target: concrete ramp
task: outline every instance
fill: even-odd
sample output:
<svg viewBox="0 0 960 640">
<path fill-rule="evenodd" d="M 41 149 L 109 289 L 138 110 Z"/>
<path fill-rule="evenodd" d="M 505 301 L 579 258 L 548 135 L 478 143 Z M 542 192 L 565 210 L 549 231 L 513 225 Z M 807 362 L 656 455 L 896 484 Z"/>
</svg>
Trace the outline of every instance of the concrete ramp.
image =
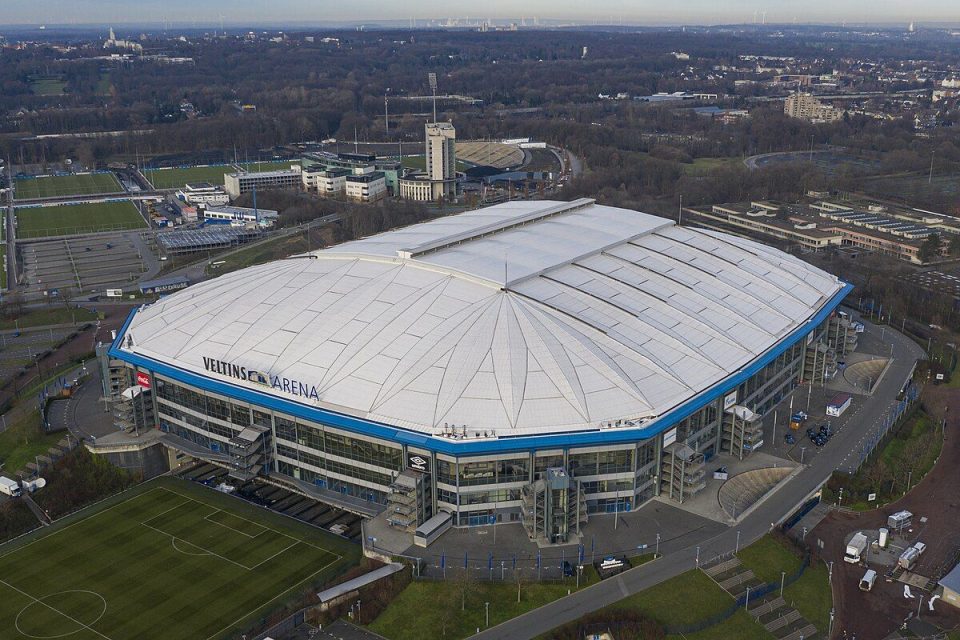
<svg viewBox="0 0 960 640">
<path fill-rule="evenodd" d="M 761 499 L 794 471 L 795 467 L 791 466 L 777 466 L 757 469 L 741 473 L 727 480 L 720 488 L 718 498 L 721 506 L 728 515 L 735 520 Z"/>
</svg>

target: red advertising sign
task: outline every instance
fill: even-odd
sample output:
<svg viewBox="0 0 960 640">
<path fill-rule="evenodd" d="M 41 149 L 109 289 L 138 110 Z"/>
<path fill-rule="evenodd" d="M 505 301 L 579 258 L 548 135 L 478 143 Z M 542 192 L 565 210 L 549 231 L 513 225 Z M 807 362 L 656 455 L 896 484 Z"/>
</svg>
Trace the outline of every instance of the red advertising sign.
<svg viewBox="0 0 960 640">
<path fill-rule="evenodd" d="M 136 380 L 138 385 L 146 389 L 151 389 L 151 379 L 148 373 L 142 372 L 137 372 Z"/>
</svg>

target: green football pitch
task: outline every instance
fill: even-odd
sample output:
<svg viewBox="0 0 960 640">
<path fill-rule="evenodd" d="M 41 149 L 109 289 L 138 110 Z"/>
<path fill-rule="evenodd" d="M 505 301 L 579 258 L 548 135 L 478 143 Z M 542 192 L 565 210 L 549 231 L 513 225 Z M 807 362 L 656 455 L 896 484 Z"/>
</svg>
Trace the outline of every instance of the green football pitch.
<svg viewBox="0 0 960 640">
<path fill-rule="evenodd" d="M 32 178 L 15 178 L 15 197 L 19 200 L 76 195 L 84 195 L 118 193 L 122 193 L 123 189 L 116 178 L 112 173 L 91 173 L 60 176 L 48 176 Z"/>
<path fill-rule="evenodd" d="M 141 486 L 131 497 L 121 496 L 22 539 L 0 546 L 0 636 L 6 640 L 53 638 L 77 640 L 207 640 L 230 637 L 282 604 L 285 597 L 320 585 L 358 561 L 359 547 L 335 536 L 214 491 L 179 479 L 163 478 Z"/>
<path fill-rule="evenodd" d="M 143 174 L 156 189 L 174 189 L 181 188 L 188 183 L 208 182 L 213 185 L 223 186 L 225 182 L 224 174 L 236 172 L 236 168 L 231 165 L 221 165 L 217 166 L 201 166 L 181 168 L 157 169 L 144 169 Z"/>
<path fill-rule="evenodd" d="M 15 213 L 17 224 L 17 237 L 25 239 L 29 238 L 136 229 L 146 227 L 146 222 L 132 202 L 128 201 L 110 201 L 112 202 L 72 204 L 23 208 L 16 208 Z"/>
</svg>

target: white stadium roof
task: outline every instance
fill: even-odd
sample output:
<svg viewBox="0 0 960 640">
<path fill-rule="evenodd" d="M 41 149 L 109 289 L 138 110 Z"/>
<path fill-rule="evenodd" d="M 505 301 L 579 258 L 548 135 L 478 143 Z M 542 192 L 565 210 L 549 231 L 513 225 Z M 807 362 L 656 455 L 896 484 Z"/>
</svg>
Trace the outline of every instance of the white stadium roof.
<svg viewBox="0 0 960 640">
<path fill-rule="evenodd" d="M 663 218 L 580 200 L 570 203 L 550 201 L 511 202 L 431 221 L 307 254 L 241 270 L 187 288 L 140 310 L 130 324 L 121 350 L 234 384 L 249 385 L 205 368 L 204 357 L 315 385 L 319 400 L 275 389 L 265 391 L 286 399 L 436 436 L 449 424 L 506 436 L 591 430 L 608 421 L 653 419 L 742 369 L 813 316 L 844 286 L 838 279 L 794 257 L 761 244 L 717 232 L 681 227 Z"/>
</svg>

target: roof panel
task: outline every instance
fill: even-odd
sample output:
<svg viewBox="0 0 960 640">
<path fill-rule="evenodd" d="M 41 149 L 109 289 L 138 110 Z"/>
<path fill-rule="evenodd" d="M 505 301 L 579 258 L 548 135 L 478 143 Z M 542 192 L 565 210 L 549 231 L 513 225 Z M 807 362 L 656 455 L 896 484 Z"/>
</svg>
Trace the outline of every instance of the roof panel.
<svg viewBox="0 0 960 640">
<path fill-rule="evenodd" d="M 207 376 L 202 359 L 210 356 L 315 385 L 323 391 L 319 406 L 434 435 L 448 423 L 497 432 L 497 437 L 595 428 L 605 422 L 658 416 L 737 372 L 818 312 L 843 285 L 836 278 L 775 249 L 717 232 L 675 227 L 669 220 L 582 200 L 571 203 L 535 201 L 512 202 L 415 225 L 301 256 L 234 272 L 190 287 L 138 311 L 128 330 L 134 345 L 121 347 Z"/>
</svg>

